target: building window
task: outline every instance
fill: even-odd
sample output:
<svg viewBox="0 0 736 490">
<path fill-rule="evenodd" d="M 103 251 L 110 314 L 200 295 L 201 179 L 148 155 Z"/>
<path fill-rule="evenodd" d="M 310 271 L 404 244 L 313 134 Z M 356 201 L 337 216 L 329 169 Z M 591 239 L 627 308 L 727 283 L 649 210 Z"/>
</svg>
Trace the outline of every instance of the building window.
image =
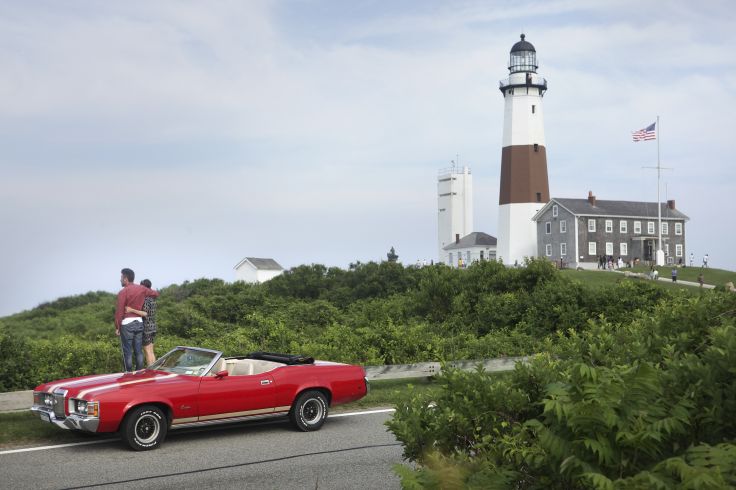
<svg viewBox="0 0 736 490">
<path fill-rule="evenodd" d="M 637 234 L 641 234 L 641 222 L 639 221 L 634 221 L 634 233 Z"/>
<path fill-rule="evenodd" d="M 613 227 L 613 221 L 611 220 L 605 220 L 605 232 L 608 233 L 612 233 Z"/>
<path fill-rule="evenodd" d="M 663 246 L 665 247 L 664 250 L 666 256 L 669 256 L 670 254 L 669 243 L 667 243 Z"/>
<path fill-rule="evenodd" d="M 566 243 L 561 243 L 560 246 L 560 255 L 562 256 L 566 256 Z"/>
<path fill-rule="evenodd" d="M 622 220 L 621 222 L 620 220 L 620 233 L 627 233 L 628 226 L 626 220 Z"/>
<path fill-rule="evenodd" d="M 536 198 L 537 202 L 541 202 L 542 198 L 541 197 L 541 193 L 537 192 L 536 194 Z"/>
<path fill-rule="evenodd" d="M 545 228 L 546 234 L 551 234 L 551 222 L 546 222 L 545 224 Z"/>
<path fill-rule="evenodd" d="M 676 244 L 675 247 L 675 255 L 678 257 L 682 257 L 683 255 L 683 245 L 681 244 Z"/>
<path fill-rule="evenodd" d="M 650 221 L 650 222 L 647 223 L 647 232 L 649 235 L 653 235 L 655 232 L 655 223 Z"/>
<path fill-rule="evenodd" d="M 594 219 L 588 219 L 588 231 L 591 232 L 595 232 L 596 230 L 596 220 Z"/>
<path fill-rule="evenodd" d="M 466 265 L 469 265 L 471 262 L 471 253 L 472 252 L 468 251 L 466 253 Z"/>
<path fill-rule="evenodd" d="M 449 264 L 452 268 L 453 264 L 454 266 L 453 261 L 453 254 L 451 251 L 449 254 Z"/>
<path fill-rule="evenodd" d="M 552 245 L 550 244 L 546 244 L 545 249 L 547 257 L 552 255 Z"/>
<path fill-rule="evenodd" d="M 535 112 L 535 105 L 533 105 L 531 107 L 533 115 Z"/>
<path fill-rule="evenodd" d="M 480 260 L 483 261 L 484 259 L 484 250 L 481 250 L 480 253 Z"/>
<path fill-rule="evenodd" d="M 597 255 L 596 248 L 596 242 L 588 242 L 588 254 L 593 256 Z"/>
<path fill-rule="evenodd" d="M 675 222 L 674 229 L 675 227 L 675 235 L 682 235 L 682 223 L 680 222 Z"/>
<path fill-rule="evenodd" d="M 623 256 L 627 256 L 628 254 L 628 244 L 626 243 L 620 243 L 620 255 Z"/>
<path fill-rule="evenodd" d="M 553 205 L 552 211 L 552 215 L 553 217 L 557 217 L 558 215 L 558 205 Z"/>
<path fill-rule="evenodd" d="M 536 142 L 533 146 L 534 152 L 538 152 L 539 150 L 539 146 Z"/>
<path fill-rule="evenodd" d="M 566 220 L 561 220 L 560 223 L 560 233 L 566 233 Z"/>
<path fill-rule="evenodd" d="M 669 233 L 669 227 L 667 222 L 662 222 L 661 225 L 661 233 L 664 235 L 668 235 Z"/>
<path fill-rule="evenodd" d="M 606 242 L 605 246 L 606 254 L 607 255 L 613 255 L 613 243 L 611 242 Z"/>
</svg>

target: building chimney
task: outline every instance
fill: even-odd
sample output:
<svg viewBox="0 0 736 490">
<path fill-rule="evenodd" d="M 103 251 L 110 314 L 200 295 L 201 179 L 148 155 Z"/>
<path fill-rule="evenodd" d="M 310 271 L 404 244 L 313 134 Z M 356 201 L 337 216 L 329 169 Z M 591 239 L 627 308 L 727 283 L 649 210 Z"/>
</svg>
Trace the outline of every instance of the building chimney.
<svg viewBox="0 0 736 490">
<path fill-rule="evenodd" d="M 675 200 L 668 200 L 667 203 L 668 208 L 672 210 L 676 209 L 675 208 Z"/>
<path fill-rule="evenodd" d="M 460 241 L 460 234 L 456 234 L 455 237 L 456 243 L 459 243 Z"/>
<path fill-rule="evenodd" d="M 596 203 L 596 198 L 593 194 L 592 191 L 589 191 L 588 198 L 589 203 L 594 207 L 595 207 Z"/>
</svg>

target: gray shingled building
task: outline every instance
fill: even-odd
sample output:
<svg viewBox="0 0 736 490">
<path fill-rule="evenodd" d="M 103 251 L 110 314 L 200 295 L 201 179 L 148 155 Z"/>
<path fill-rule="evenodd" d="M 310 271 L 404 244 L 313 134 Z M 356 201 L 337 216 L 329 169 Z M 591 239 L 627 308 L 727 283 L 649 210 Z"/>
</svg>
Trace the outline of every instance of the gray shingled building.
<svg viewBox="0 0 736 490">
<path fill-rule="evenodd" d="M 533 218 L 537 225 L 538 256 L 572 267 L 595 268 L 601 255 L 622 258 L 624 262 L 651 261 L 656 260 L 657 240 L 657 202 L 610 201 L 598 200 L 590 192 L 587 199 L 552 198 Z M 686 256 L 685 239 L 685 222 L 689 220 L 687 216 L 675 208 L 675 200 L 661 204 L 662 232 L 662 246 L 667 264 L 685 263 Z"/>
</svg>

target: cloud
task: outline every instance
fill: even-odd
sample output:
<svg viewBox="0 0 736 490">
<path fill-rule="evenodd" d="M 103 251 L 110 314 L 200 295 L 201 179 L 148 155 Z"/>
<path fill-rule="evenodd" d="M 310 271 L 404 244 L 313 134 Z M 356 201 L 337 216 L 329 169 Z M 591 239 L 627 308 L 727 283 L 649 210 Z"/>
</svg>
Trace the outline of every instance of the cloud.
<svg viewBox="0 0 736 490">
<path fill-rule="evenodd" d="M 505 78 L 509 50 L 523 28 L 537 49 L 541 73 L 549 79 L 544 112 L 552 196 L 583 197 L 592 189 L 601 199 L 655 200 L 653 173 L 640 167 L 656 163 L 656 144 L 631 144 L 630 133 L 661 116 L 662 164 L 675 168 L 666 175 L 667 192 L 689 216 L 688 245 L 699 254 L 707 247 L 715 265 L 736 266 L 726 245 L 736 238 L 713 217 L 712 209 L 729 209 L 733 168 L 726 158 L 736 74 L 733 57 L 732 9 L 728 3 L 700 5 L 671 1 L 667 7 L 639 3 L 554 1 L 390 4 L 231 2 L 163 2 L 40 4 L 9 3 L 0 7 L 0 53 L 7 67 L 0 84 L 0 227 L 11 236 L 0 244 L 0 256 L 14 258 L 9 270 L 13 292 L 4 287 L 0 315 L 55 297 L 101 287 L 115 290 L 117 271 L 126 264 L 148 271 L 158 285 L 207 275 L 231 279 L 231 267 L 245 255 L 272 256 L 286 266 L 315 262 L 343 265 L 355 260 L 381 259 L 392 244 L 407 263 L 436 255 L 436 171 L 456 156 L 473 168 L 476 229 L 495 235 L 503 110 L 498 80 Z M 74 280 L 58 280 L 73 270 Z"/>
</svg>

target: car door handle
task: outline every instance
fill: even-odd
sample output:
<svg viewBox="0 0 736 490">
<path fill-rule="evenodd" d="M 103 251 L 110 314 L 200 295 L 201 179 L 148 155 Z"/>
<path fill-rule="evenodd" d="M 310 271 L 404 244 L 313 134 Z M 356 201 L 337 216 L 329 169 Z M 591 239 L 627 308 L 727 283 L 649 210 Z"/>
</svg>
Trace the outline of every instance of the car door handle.
<svg viewBox="0 0 736 490">
<path fill-rule="evenodd" d="M 271 383 L 271 380 L 265 379 L 266 380 L 261 380 L 260 383 L 262 385 L 267 385 Z"/>
</svg>

